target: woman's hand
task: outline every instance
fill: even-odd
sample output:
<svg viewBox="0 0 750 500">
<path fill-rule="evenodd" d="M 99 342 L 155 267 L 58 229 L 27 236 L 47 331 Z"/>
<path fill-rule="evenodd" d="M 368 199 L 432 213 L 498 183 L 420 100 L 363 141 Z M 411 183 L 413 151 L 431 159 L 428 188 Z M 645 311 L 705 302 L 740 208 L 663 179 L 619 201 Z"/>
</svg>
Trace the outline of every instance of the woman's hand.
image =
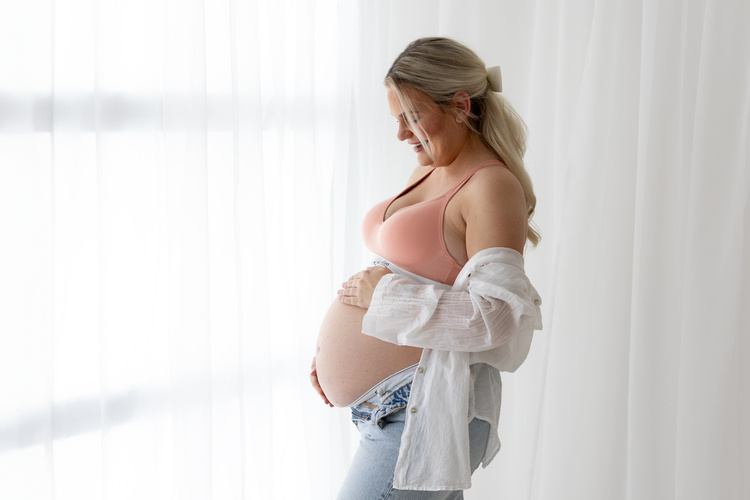
<svg viewBox="0 0 750 500">
<path fill-rule="evenodd" d="M 316 366 L 316 358 L 314 357 L 312 361 L 311 367 L 310 380 L 314 388 L 322 398 L 325 404 L 329 405 L 331 407 L 335 406 L 328 400 L 318 380 Z"/>
<path fill-rule="evenodd" d="M 387 274 L 392 273 L 389 269 L 383 266 L 374 266 L 355 274 L 342 284 L 342 288 L 338 292 L 338 299 L 345 304 L 351 305 L 366 309 L 370 306 L 374 290 L 381 278 Z"/>
</svg>

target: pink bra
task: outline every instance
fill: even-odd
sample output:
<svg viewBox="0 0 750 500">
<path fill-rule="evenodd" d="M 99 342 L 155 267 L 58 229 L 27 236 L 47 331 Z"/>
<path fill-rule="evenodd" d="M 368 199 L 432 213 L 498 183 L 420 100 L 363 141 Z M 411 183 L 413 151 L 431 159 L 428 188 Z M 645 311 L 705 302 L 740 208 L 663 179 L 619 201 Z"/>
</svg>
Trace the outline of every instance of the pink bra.
<svg viewBox="0 0 750 500">
<path fill-rule="evenodd" d="M 395 200 L 411 190 L 433 172 L 434 168 L 394 197 L 385 200 L 372 207 L 365 216 L 362 225 L 363 240 L 369 250 L 402 269 L 438 282 L 452 285 L 462 268 L 449 253 L 445 243 L 443 225 L 446 206 L 459 189 L 481 168 L 494 164 L 502 164 L 496 160 L 490 160 L 479 164 L 470 170 L 461 180 L 445 193 L 435 198 L 402 208 L 385 219 L 386 211 Z"/>
</svg>

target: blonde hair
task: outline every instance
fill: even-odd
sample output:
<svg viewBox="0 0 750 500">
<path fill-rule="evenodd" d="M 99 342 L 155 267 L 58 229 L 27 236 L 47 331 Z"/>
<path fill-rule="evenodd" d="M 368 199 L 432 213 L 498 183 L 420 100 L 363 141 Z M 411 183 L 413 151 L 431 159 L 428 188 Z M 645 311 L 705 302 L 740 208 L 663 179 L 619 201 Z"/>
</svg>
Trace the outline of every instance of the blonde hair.
<svg viewBox="0 0 750 500">
<path fill-rule="evenodd" d="M 451 39 L 438 37 L 416 39 L 397 57 L 386 75 L 384 83 L 392 88 L 406 109 L 410 108 L 408 98 L 403 90 L 411 89 L 426 95 L 445 113 L 450 112 L 456 91 L 464 91 L 470 96 L 471 109 L 466 121 L 470 129 L 481 137 L 483 142 L 514 175 L 522 186 L 525 197 L 527 212 L 527 240 L 536 247 L 541 237 L 531 220 L 535 210 L 536 201 L 531 180 L 524 166 L 523 159 L 526 148 L 526 125 L 505 98 L 491 90 L 484 62 L 469 48 Z"/>
</svg>

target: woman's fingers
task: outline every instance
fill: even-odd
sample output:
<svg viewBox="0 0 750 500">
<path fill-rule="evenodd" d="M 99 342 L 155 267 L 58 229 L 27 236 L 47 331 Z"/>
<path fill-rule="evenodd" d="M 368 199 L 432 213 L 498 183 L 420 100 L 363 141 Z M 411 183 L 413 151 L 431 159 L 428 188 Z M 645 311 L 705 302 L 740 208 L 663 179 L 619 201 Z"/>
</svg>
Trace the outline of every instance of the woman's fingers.
<svg viewBox="0 0 750 500">
<path fill-rule="evenodd" d="M 337 292 L 339 301 L 345 304 L 350 305 L 361 307 L 364 307 L 364 303 L 363 298 L 359 292 L 357 288 L 351 287 L 353 288 L 342 288 Z"/>
<path fill-rule="evenodd" d="M 365 271 L 361 271 L 349 277 L 341 286 L 344 287 L 355 287 L 358 281 L 362 278 L 363 274 L 366 270 Z M 370 269 L 372 268 L 368 268 L 368 270 Z"/>
<path fill-rule="evenodd" d="M 318 381 L 317 380 L 317 374 L 311 374 L 311 379 L 313 386 L 316 391 L 321 397 L 323 399 L 324 403 L 330 406 L 333 406 L 327 398 Z"/>
<path fill-rule="evenodd" d="M 345 304 L 367 309 L 370 305 L 375 288 L 382 277 L 392 272 L 388 268 L 381 266 L 374 266 L 368 268 L 353 275 L 349 279 L 343 283 L 337 293 L 339 301 Z"/>
<path fill-rule="evenodd" d="M 311 374 L 311 379 L 313 386 L 318 394 L 320 395 L 324 403 L 332 407 L 334 406 L 327 398 L 317 379 L 317 373 L 313 373 L 315 374 Z"/>
<path fill-rule="evenodd" d="M 335 406 L 328 400 L 318 380 L 317 374 L 316 363 L 316 358 L 313 359 L 311 366 L 310 379 L 311 383 L 316 391 L 320 395 L 324 402 L 331 407 Z"/>
</svg>

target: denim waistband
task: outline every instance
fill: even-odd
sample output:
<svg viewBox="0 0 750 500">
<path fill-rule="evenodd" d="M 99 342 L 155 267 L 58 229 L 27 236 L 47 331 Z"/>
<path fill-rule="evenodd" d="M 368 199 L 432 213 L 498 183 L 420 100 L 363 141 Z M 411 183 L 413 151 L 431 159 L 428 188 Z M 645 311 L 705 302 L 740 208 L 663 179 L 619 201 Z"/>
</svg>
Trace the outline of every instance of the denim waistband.
<svg viewBox="0 0 750 500">
<path fill-rule="evenodd" d="M 352 413 L 352 419 L 355 423 L 360 422 L 373 422 L 382 427 L 381 420 L 388 415 L 407 406 L 412 381 L 418 364 L 414 364 L 390 376 L 377 384 L 356 401 L 350 405 Z"/>
<path fill-rule="evenodd" d="M 351 407 L 355 407 L 364 402 L 380 394 L 394 391 L 394 389 L 402 385 L 406 382 L 411 382 L 418 365 L 416 362 L 415 364 L 401 370 L 391 375 L 379 382 L 366 392 L 354 402 L 349 405 Z"/>
</svg>

